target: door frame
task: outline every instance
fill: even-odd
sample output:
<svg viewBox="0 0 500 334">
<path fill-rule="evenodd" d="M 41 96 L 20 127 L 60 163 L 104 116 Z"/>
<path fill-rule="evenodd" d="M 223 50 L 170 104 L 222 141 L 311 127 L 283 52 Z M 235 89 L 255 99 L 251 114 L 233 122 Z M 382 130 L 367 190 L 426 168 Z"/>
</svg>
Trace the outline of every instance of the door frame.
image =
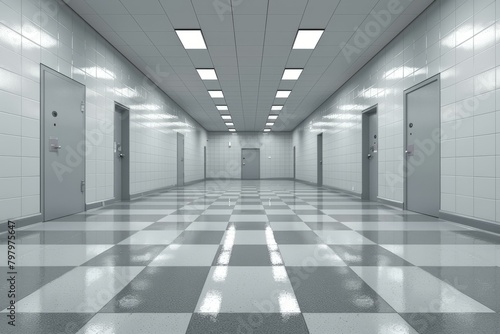
<svg viewBox="0 0 500 334">
<path fill-rule="evenodd" d="M 243 180 L 260 180 L 261 178 L 261 169 L 260 148 L 241 148 L 241 153 L 240 157 L 241 165 L 241 170 L 240 179 Z M 259 161 L 258 174 L 259 172 L 258 178 L 254 179 L 243 179 L 243 161 L 242 163 L 243 157 L 243 151 L 245 150 L 253 150 L 258 152 L 257 156 Z"/>
<path fill-rule="evenodd" d="M 45 210 L 45 161 L 46 157 L 45 136 L 45 126 L 46 122 L 45 115 L 46 115 L 45 108 L 45 73 L 48 72 L 58 77 L 71 83 L 75 83 L 83 87 L 84 92 L 83 105 L 84 109 L 83 114 L 83 122 L 82 126 L 83 136 L 83 151 L 86 152 L 86 86 L 80 82 L 73 79 L 41 63 L 40 64 L 40 147 L 39 145 L 40 153 L 40 212 L 42 217 L 42 221 L 45 222 L 46 213 Z M 83 170 L 84 170 L 83 177 L 84 186 L 83 197 L 83 212 L 86 211 L 86 154 L 83 154 L 82 158 Z"/>
<path fill-rule="evenodd" d="M 323 186 L 324 181 L 323 168 L 324 163 L 323 162 L 324 159 L 323 154 L 323 132 L 317 135 L 317 185 L 319 187 Z M 321 139 L 321 159 L 320 161 L 320 156 L 319 154 L 320 150 L 319 143 Z M 321 183 L 319 182 L 320 180 L 320 173 L 321 175 Z"/>
<path fill-rule="evenodd" d="M 126 201 L 130 200 L 130 110 L 131 109 L 120 103 L 115 101 L 115 105 L 114 112 L 120 111 L 120 113 L 125 116 L 121 120 L 121 137 L 122 153 L 124 154 L 124 158 L 122 159 L 121 172 L 121 201 Z M 127 126 L 123 127 L 124 121 Z M 124 143 L 123 138 L 127 139 Z M 116 196 L 115 199 L 116 202 Z"/>
<path fill-rule="evenodd" d="M 362 166 L 362 189 L 361 198 L 364 200 L 370 200 L 370 175 L 369 160 L 365 158 L 369 154 L 367 145 L 365 145 L 369 138 L 369 118 L 372 113 L 377 114 L 378 110 L 378 103 L 362 111 L 362 148 L 361 152 Z"/>
<path fill-rule="evenodd" d="M 437 81 L 439 93 L 439 109 L 441 106 L 441 86 L 440 73 L 439 73 L 407 89 L 403 91 L 404 96 L 404 100 L 403 125 L 404 129 L 403 136 L 403 194 L 403 209 L 408 211 L 408 201 L 407 203 L 408 192 L 407 157 L 406 153 L 407 143 L 408 129 L 407 125 L 408 113 L 408 103 L 407 98 L 409 94 L 417 90 L 433 83 Z M 439 157 L 439 179 L 440 181 L 438 185 L 439 191 L 439 208 L 441 208 L 441 139 L 437 145 L 437 153 Z M 441 135 L 441 113 L 439 110 L 439 123 L 440 137 Z"/>
<path fill-rule="evenodd" d="M 293 179 L 296 180 L 296 146 L 293 146 Z"/>
</svg>

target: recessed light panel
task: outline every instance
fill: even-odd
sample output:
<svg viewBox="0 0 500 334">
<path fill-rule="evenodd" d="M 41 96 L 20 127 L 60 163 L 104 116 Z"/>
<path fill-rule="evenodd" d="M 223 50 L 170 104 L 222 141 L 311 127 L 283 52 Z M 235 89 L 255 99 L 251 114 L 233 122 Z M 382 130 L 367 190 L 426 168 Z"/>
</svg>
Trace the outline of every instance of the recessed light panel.
<svg viewBox="0 0 500 334">
<path fill-rule="evenodd" d="M 270 120 L 274 120 L 273 121 L 277 119 L 279 117 L 276 115 L 269 115 L 268 119 Z"/>
<path fill-rule="evenodd" d="M 299 30 L 296 37 L 293 47 L 293 49 L 315 49 L 315 48 L 321 37 L 324 32 L 324 30 Z"/>
<path fill-rule="evenodd" d="M 281 111 L 283 108 L 283 106 L 272 106 L 271 110 L 274 111 Z"/>
<path fill-rule="evenodd" d="M 204 80 L 218 80 L 217 75 L 214 69 L 197 69 L 198 74 L 199 74 L 201 79 Z"/>
<path fill-rule="evenodd" d="M 267 123 L 266 124 L 267 127 L 272 127 L 274 124 L 274 122 L 269 122 Z"/>
<path fill-rule="evenodd" d="M 220 106 L 216 106 L 219 111 L 226 111 L 228 110 L 228 106 L 222 105 L 218 105 Z"/>
<path fill-rule="evenodd" d="M 264 132 L 270 132 L 272 130 L 270 129 L 264 129 Z"/>
<path fill-rule="evenodd" d="M 228 130 L 231 132 L 236 132 L 236 129 L 232 128 Z"/>
<path fill-rule="evenodd" d="M 224 124 L 226 124 L 226 126 L 231 127 L 235 126 L 234 125 L 234 124 L 235 123 L 229 122 Z"/>
<path fill-rule="evenodd" d="M 223 120 L 231 120 L 231 115 L 223 115 L 221 116 Z"/>
<path fill-rule="evenodd" d="M 185 49 L 207 49 L 201 30 L 176 30 L 176 32 L 179 38 Z"/>
<path fill-rule="evenodd" d="M 288 98 L 291 93 L 291 91 L 277 91 L 276 98 Z"/>
<path fill-rule="evenodd" d="M 285 69 L 284 73 L 283 74 L 282 80 L 298 80 L 303 70 L 301 69 Z"/>
<path fill-rule="evenodd" d="M 224 98 L 223 92 L 221 91 L 208 91 L 211 97 L 214 98 Z"/>
</svg>

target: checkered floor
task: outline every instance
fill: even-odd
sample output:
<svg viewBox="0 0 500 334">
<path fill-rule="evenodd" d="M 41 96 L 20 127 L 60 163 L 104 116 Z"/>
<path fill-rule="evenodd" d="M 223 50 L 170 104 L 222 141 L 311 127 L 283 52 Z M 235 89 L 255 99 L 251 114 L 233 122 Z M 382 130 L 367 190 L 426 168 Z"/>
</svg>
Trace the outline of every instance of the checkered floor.
<svg viewBox="0 0 500 334">
<path fill-rule="evenodd" d="M 87 334 L 204 333 L 340 333 L 370 334 L 417 333 L 500 334 L 500 236 L 466 228 L 460 225 L 358 199 L 344 194 L 289 181 L 232 182 L 201 183 L 45 223 L 41 223 L 18 231 L 18 316 L 16 329 L 9 327 L 5 316 L 0 322 L 0 333 L 83 333 Z M 4 309 L 7 305 L 6 267 L 1 267 L 0 306 Z M 1 253 L 5 254 L 6 235 L 0 236 Z"/>
</svg>

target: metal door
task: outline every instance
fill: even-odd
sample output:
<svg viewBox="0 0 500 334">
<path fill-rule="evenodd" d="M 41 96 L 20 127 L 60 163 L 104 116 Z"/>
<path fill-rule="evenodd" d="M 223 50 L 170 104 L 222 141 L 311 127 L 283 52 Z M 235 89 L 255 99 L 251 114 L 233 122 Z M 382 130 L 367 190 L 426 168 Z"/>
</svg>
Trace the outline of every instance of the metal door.
<svg viewBox="0 0 500 334">
<path fill-rule="evenodd" d="M 323 134 L 319 134 L 317 137 L 317 185 L 322 187 L 323 183 Z"/>
<path fill-rule="evenodd" d="M 177 133 L 177 185 L 179 186 L 183 186 L 184 184 L 184 135 L 180 133 Z"/>
<path fill-rule="evenodd" d="M 367 156 L 369 172 L 369 199 L 372 201 L 377 201 L 378 195 L 378 135 L 377 137 L 378 129 L 378 122 L 376 110 L 368 114 L 368 141 L 364 144 L 368 146 L 368 152 Z"/>
<path fill-rule="evenodd" d="M 128 110 L 127 110 L 117 105 L 115 106 L 114 131 L 114 196 L 116 200 L 126 200 L 128 196 L 128 163 L 129 159 L 128 144 Z"/>
<path fill-rule="evenodd" d="M 255 180 L 260 179 L 260 149 L 252 149 L 242 148 L 242 163 L 241 180 Z"/>
<path fill-rule="evenodd" d="M 435 217 L 439 216 L 440 202 L 440 85 L 438 77 L 434 77 L 419 85 L 405 92 L 406 117 L 405 121 L 406 129 L 406 164 L 405 168 L 406 178 L 406 209 Z"/>
<path fill-rule="evenodd" d="M 44 220 L 50 220 L 85 211 L 85 114 L 85 86 L 42 65 L 42 141 L 41 145 L 43 164 L 43 177 L 42 184 L 43 190 L 42 204 Z"/>
<path fill-rule="evenodd" d="M 206 179 L 207 161 L 207 148 L 208 147 L 204 146 L 204 179 Z"/>
</svg>

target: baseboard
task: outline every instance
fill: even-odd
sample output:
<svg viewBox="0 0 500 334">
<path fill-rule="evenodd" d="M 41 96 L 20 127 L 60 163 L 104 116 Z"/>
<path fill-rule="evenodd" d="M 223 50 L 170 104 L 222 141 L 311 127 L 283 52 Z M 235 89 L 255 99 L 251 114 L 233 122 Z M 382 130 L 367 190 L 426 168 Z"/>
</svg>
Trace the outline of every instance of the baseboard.
<svg viewBox="0 0 500 334">
<path fill-rule="evenodd" d="M 389 199 L 379 197 L 377 198 L 380 203 L 390 206 L 403 210 L 404 208 L 404 203 Z"/>
<path fill-rule="evenodd" d="M 294 179 L 292 178 L 279 177 L 275 178 L 262 178 L 259 180 L 279 180 L 290 181 L 294 181 Z"/>
<path fill-rule="evenodd" d="M 165 192 L 172 189 L 177 187 L 177 185 L 172 185 L 174 186 L 162 187 L 164 188 L 159 188 L 152 190 L 144 192 L 133 194 L 130 195 L 130 199 L 131 201 L 142 197 L 157 193 Z"/>
<path fill-rule="evenodd" d="M 184 184 L 184 186 L 187 186 L 202 182 L 206 181 L 204 180 L 206 179 L 197 179 L 199 180 L 190 181 Z"/>
<path fill-rule="evenodd" d="M 445 211 L 439 211 L 439 218 L 453 222 L 468 226 L 487 231 L 500 234 L 500 224 L 496 222 L 472 217 L 466 216 L 461 215 Z"/>
<path fill-rule="evenodd" d="M 113 204 L 113 203 L 118 202 L 116 199 L 109 199 L 111 200 L 100 201 L 91 203 L 87 203 L 85 206 L 85 211 L 86 211 Z"/>
<path fill-rule="evenodd" d="M 345 193 L 352 196 L 359 198 L 361 198 L 361 194 L 351 191 L 335 187 L 326 185 L 323 185 L 322 187 L 333 190 L 333 191 Z"/>
<path fill-rule="evenodd" d="M 207 181 L 211 181 L 224 180 L 222 181 L 229 180 L 242 180 L 239 178 L 233 178 L 221 177 L 219 178 L 208 178 L 204 179 Z"/>
<path fill-rule="evenodd" d="M 304 184 L 313 186 L 317 186 L 317 183 L 315 183 L 299 179 L 293 179 L 297 182 L 299 182 Z"/>
<path fill-rule="evenodd" d="M 19 228 L 24 227 L 38 223 L 42 222 L 42 216 L 41 214 L 37 214 L 31 216 L 19 218 L 20 219 L 13 219 L 9 220 L 15 222 L 15 229 Z M 8 221 L 4 221 L 0 223 L 0 234 L 2 233 L 6 233 L 7 229 Z"/>
</svg>

